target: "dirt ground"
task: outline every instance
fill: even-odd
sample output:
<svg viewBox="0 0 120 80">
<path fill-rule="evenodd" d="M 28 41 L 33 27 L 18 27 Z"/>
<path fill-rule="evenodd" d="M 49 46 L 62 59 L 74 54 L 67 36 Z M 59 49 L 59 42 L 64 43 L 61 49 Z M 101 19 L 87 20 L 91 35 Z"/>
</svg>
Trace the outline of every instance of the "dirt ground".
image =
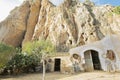
<svg viewBox="0 0 120 80">
<path fill-rule="evenodd" d="M 120 73 L 111 73 L 99 71 L 100 72 L 96 71 L 94 72 L 87 72 L 83 73 L 71 74 L 62 74 L 58 72 L 51 73 L 47 73 L 46 76 L 46 80 L 120 80 Z M 0 78 L 0 80 L 43 80 L 41 79 L 42 75 L 43 74 L 38 73 L 34 73 L 32 74 L 24 74 L 17 76 L 7 76 Z"/>
</svg>

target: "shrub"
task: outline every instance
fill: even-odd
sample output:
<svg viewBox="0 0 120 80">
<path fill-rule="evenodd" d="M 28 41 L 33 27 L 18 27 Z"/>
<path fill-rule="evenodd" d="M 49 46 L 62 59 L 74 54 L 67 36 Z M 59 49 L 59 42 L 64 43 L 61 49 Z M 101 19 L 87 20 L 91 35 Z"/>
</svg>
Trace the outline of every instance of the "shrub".
<svg viewBox="0 0 120 80">
<path fill-rule="evenodd" d="M 0 44 L 0 69 L 4 68 L 6 63 L 10 60 L 15 53 L 15 48 L 14 48 L 11 46 L 1 43 Z"/>
<path fill-rule="evenodd" d="M 120 6 L 118 6 L 114 8 L 113 12 L 117 14 L 120 14 Z"/>
<path fill-rule="evenodd" d="M 31 69 L 34 71 L 35 71 L 35 67 L 38 66 L 41 61 L 43 53 L 45 53 L 45 55 L 47 54 L 51 55 L 50 54 L 55 51 L 55 49 L 51 42 L 42 40 L 40 41 L 29 42 L 24 45 L 22 53 L 19 51 L 18 52 L 15 56 L 11 58 L 11 59 L 6 65 L 5 70 L 10 73 L 13 74 L 11 73 L 16 73 L 14 74 L 24 72 L 29 72 L 30 68 Z"/>
<path fill-rule="evenodd" d="M 38 56 L 34 54 L 33 54 L 19 53 L 17 54 L 7 63 L 6 68 L 8 71 L 9 69 L 11 74 L 14 73 L 28 72 L 29 72 L 30 68 L 31 69 L 34 71 L 35 71 L 35 67 L 38 66 L 38 65 L 40 62 L 39 56 Z"/>
</svg>

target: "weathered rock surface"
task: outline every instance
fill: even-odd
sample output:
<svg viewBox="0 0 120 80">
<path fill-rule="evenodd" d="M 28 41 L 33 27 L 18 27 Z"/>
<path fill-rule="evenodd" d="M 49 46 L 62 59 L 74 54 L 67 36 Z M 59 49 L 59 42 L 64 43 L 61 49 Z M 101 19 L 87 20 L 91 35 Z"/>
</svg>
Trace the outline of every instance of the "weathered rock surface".
<svg viewBox="0 0 120 80">
<path fill-rule="evenodd" d="M 97 6 L 96 7 L 93 3 L 89 2 L 82 3 L 77 0 L 71 1 L 73 0 L 65 0 L 64 3 L 58 6 L 53 5 L 49 0 L 33 0 L 29 1 L 27 0 L 19 7 L 12 11 L 10 15 L 4 21 L 0 23 L 0 41 L 5 43 L 10 44 L 14 46 L 20 46 L 23 42 L 23 44 L 28 41 L 35 40 L 45 39 L 46 40 L 51 40 L 54 45 L 58 48 L 58 51 L 65 51 L 72 47 L 78 46 L 86 44 L 97 41 L 101 39 L 105 36 L 109 34 L 119 34 L 120 32 L 120 15 L 114 14 L 115 13 L 109 14 L 113 11 L 114 7 L 109 5 Z"/>
<path fill-rule="evenodd" d="M 5 43 L 8 44 L 15 46 L 20 46 L 23 40 L 25 33 L 26 29 L 26 25 L 28 24 L 26 24 L 28 17 L 28 15 L 30 11 L 29 6 L 30 8 L 30 5 L 28 1 L 24 2 L 20 7 L 16 7 L 15 9 L 11 11 L 10 15 L 3 21 L 0 23 L 0 41 Z"/>
<path fill-rule="evenodd" d="M 25 37 L 23 43 L 23 44 L 28 41 L 31 41 L 32 39 L 32 37 L 34 33 L 35 26 L 37 23 L 38 18 L 39 14 L 39 12 L 41 4 L 40 5 L 41 1 L 39 0 L 34 0 L 34 2 L 31 1 L 33 0 L 31 0 L 30 5 L 30 13 L 29 13 L 26 27 L 26 32 Z"/>
</svg>

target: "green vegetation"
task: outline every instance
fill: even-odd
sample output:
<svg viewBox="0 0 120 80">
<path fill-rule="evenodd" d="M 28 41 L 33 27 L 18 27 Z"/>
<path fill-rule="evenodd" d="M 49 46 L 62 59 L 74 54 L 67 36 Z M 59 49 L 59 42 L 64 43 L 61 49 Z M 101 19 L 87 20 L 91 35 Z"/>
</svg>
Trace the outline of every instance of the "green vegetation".
<svg viewBox="0 0 120 80">
<path fill-rule="evenodd" d="M 4 61 L 6 58 L 7 59 L 5 63 L 3 64 L 5 65 L 4 69 L 3 74 L 9 74 L 7 73 L 14 74 L 15 74 L 23 72 L 29 72 L 29 70 L 31 70 L 35 71 L 35 67 L 36 67 L 41 64 L 41 60 L 44 66 L 42 67 L 45 67 L 45 62 L 44 62 L 48 55 L 50 55 L 54 53 L 55 52 L 55 48 L 50 41 L 40 40 L 42 41 L 39 41 L 29 42 L 24 45 L 22 52 L 19 49 L 17 50 L 15 55 L 14 56 L 9 54 L 14 52 L 9 52 L 13 50 L 10 49 L 15 49 L 8 46 L 4 46 L 6 45 L 0 44 L 3 46 L 0 46 L 0 52 L 5 53 L 1 56 L 4 56 L 4 58 L 0 58 L 1 59 L 5 59 L 4 60 L 2 60 L 2 65 Z M 8 55 L 11 56 L 9 59 Z M 5 57 L 7 56 L 8 58 Z M 5 54 L 6 53 L 8 54 Z"/>
<path fill-rule="evenodd" d="M 114 8 L 113 13 L 120 14 L 120 6 L 118 6 Z"/>
<path fill-rule="evenodd" d="M 42 63 L 43 67 L 43 76 L 42 80 L 45 80 L 45 72 L 46 68 L 45 70 L 46 64 L 45 66 L 45 61 L 47 57 L 47 56 L 51 55 L 55 52 L 55 48 L 50 41 L 40 40 L 42 41 L 36 41 L 32 43 L 28 43 L 24 46 L 24 50 L 22 50 L 31 54 L 32 53 L 38 54 L 40 58 L 40 62 L 41 60 L 43 64 Z"/>
<path fill-rule="evenodd" d="M 41 40 L 39 41 L 29 42 L 25 44 L 23 48 L 23 52 L 25 52 L 29 54 L 32 54 L 33 53 L 41 55 L 43 53 L 49 54 L 49 55 L 55 51 L 55 47 L 54 46 L 50 41 Z"/>
<path fill-rule="evenodd" d="M 116 6 L 113 10 L 113 11 L 107 13 L 108 16 L 113 16 L 113 14 L 115 14 L 120 15 L 120 6 Z"/>
<path fill-rule="evenodd" d="M 113 16 L 113 12 L 109 12 L 108 11 L 107 16 Z"/>
<path fill-rule="evenodd" d="M 23 72 L 29 72 L 30 69 L 34 69 L 32 70 L 35 71 L 35 66 L 39 66 L 38 65 L 40 62 L 39 63 L 40 59 L 39 61 L 39 56 L 38 56 L 34 54 L 18 53 L 7 63 L 6 68 L 7 70 L 11 70 L 10 73 L 15 73 L 15 74 Z"/>
<path fill-rule="evenodd" d="M 0 43 L 0 69 L 5 67 L 5 64 L 14 56 L 15 52 L 15 48 L 14 48 L 11 46 L 6 45 L 2 43 Z"/>
<path fill-rule="evenodd" d="M 91 6 L 91 7 L 95 5 L 95 3 L 90 0 L 85 0 L 84 4 L 85 3 L 87 5 Z"/>
</svg>

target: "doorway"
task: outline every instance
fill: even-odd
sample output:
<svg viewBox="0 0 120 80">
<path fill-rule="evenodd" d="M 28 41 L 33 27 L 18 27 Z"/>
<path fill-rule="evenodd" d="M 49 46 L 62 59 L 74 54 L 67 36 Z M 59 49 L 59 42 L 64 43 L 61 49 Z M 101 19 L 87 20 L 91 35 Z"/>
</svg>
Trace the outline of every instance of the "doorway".
<svg viewBox="0 0 120 80">
<path fill-rule="evenodd" d="M 92 59 L 93 63 L 94 70 L 101 70 L 101 66 L 98 53 L 97 51 L 91 50 Z"/>
<path fill-rule="evenodd" d="M 61 64 L 60 66 L 61 62 L 61 59 L 57 58 L 55 60 L 54 71 L 60 71 L 60 68 Z"/>
<path fill-rule="evenodd" d="M 101 70 L 101 66 L 99 58 L 98 52 L 93 50 L 89 50 L 84 53 L 85 61 L 85 70 L 87 71 L 100 70 Z"/>
</svg>

